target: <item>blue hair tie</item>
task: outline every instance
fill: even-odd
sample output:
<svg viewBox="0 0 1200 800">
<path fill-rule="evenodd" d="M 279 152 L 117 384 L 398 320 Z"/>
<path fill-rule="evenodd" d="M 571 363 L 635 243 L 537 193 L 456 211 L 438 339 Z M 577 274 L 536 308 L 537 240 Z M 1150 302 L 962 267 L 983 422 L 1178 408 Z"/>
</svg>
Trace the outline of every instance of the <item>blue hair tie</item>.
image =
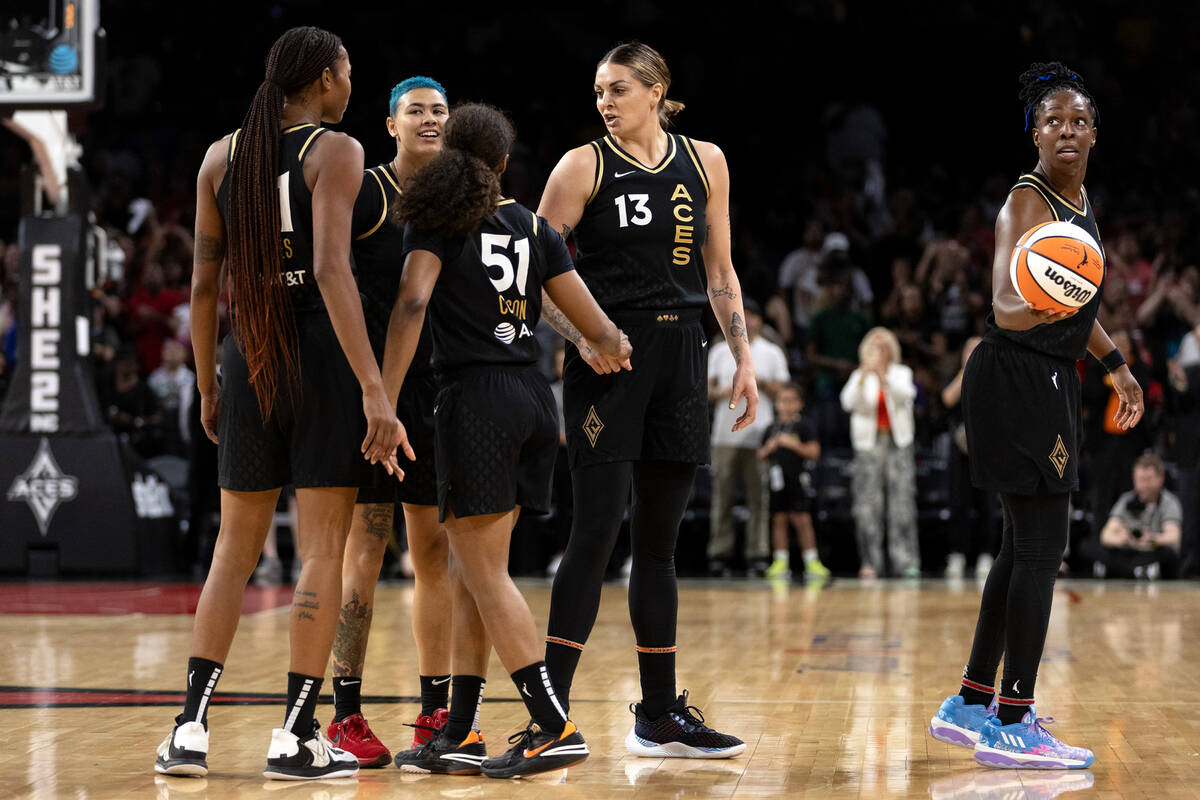
<svg viewBox="0 0 1200 800">
<path fill-rule="evenodd" d="M 439 82 L 432 78 L 425 76 L 413 76 L 397 84 L 392 88 L 389 99 L 389 115 L 394 116 L 396 112 L 400 98 L 409 91 L 420 88 L 428 88 L 437 91 L 448 102 L 448 97 L 445 89 Z"/>
</svg>

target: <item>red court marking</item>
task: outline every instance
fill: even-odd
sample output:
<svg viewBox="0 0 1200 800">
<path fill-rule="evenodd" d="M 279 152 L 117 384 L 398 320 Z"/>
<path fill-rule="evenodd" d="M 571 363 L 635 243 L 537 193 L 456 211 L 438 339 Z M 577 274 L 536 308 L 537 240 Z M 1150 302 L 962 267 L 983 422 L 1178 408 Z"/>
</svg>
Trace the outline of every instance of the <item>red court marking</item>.
<svg viewBox="0 0 1200 800">
<path fill-rule="evenodd" d="M 1064 587 L 1064 588 L 1059 589 L 1067 595 L 1071 604 L 1076 604 L 1080 603 L 1082 599 L 1080 594 L 1073 589 Z"/>
<path fill-rule="evenodd" d="M 0 614 L 85 614 L 94 615 L 155 614 L 194 614 L 202 587 L 198 584 L 135 582 L 113 583 L 89 582 L 36 582 L 32 583 L 0 583 Z M 241 613 L 251 613 L 283 607 L 291 603 L 293 590 L 290 586 L 269 587 L 247 586 L 243 600 Z"/>
</svg>

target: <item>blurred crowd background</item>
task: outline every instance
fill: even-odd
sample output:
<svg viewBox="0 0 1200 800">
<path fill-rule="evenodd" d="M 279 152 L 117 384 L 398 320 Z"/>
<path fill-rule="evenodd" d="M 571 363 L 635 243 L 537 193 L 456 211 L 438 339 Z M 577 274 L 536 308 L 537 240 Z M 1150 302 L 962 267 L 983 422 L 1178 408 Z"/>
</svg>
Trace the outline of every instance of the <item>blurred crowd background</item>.
<svg viewBox="0 0 1200 800">
<path fill-rule="evenodd" d="M 911 369 L 913 557 L 889 548 L 878 573 L 983 574 L 999 543 L 999 503 L 969 489 L 954 385 L 972 337 L 982 334 L 989 307 L 994 218 L 1016 176 L 1036 164 L 1017 94 L 1016 76 L 1032 60 L 1060 59 L 1079 71 L 1099 102 L 1099 137 L 1086 180 L 1107 253 L 1102 323 L 1124 353 L 1147 396 L 1148 415 L 1132 432 L 1114 428 L 1112 386 L 1094 359 L 1079 363 L 1085 394 L 1080 490 L 1073 501 L 1072 547 L 1066 566 L 1078 574 L 1156 578 L 1196 571 L 1200 487 L 1200 73 L 1190 64 L 1197 23 L 1107 0 L 1085 5 L 1015 2 L 1000 8 L 964 2 L 920 9 L 825 1 L 755 4 L 718 19 L 690 7 L 617 1 L 576 13 L 497 6 L 476 18 L 435 10 L 330 8 L 313 0 L 258 4 L 146 4 L 108 0 L 101 5 L 111 54 L 105 104 L 98 112 L 71 112 L 94 197 L 95 217 L 119 246 L 122 266 L 93 296 L 92 341 L 97 393 L 113 427 L 145 457 L 178 459 L 180 569 L 202 569 L 217 493 L 205 478 L 214 458 L 198 427 L 188 321 L 195 175 L 207 144 L 237 126 L 261 77 L 261 56 L 283 28 L 319 24 L 341 34 L 353 63 L 354 95 L 341 128 L 364 142 L 369 165 L 391 159 L 394 148 L 384 128 L 389 87 L 412 74 L 430 74 L 447 85 L 451 101 L 486 100 L 511 112 L 520 139 L 505 179 L 507 193 L 535 209 L 548 172 L 567 149 L 604 134 L 590 95 L 595 60 L 615 42 L 639 37 L 663 52 L 674 73 L 670 96 L 687 104 L 677 129 L 723 147 L 731 167 L 735 263 L 764 344 L 776 349 L 786 372 L 763 377 L 764 409 L 784 382 L 796 383 L 821 456 L 805 465 L 821 559 L 835 572 L 854 573 L 867 565 L 851 486 L 856 455 L 841 391 L 860 364 L 860 342 L 871 328 L 887 328 L 899 344 L 898 364 Z M 769 567 L 758 499 L 770 479 L 764 469 L 701 475 L 680 541 L 679 568 L 684 574 L 762 575 Z M 0 397 L 16 365 L 18 179 L 31 154 L 23 139 L 0 127 Z M 512 553 L 515 572 L 551 570 L 570 524 L 568 501 L 548 518 L 523 520 Z M 545 369 L 556 372 L 555 337 L 546 335 Z M 906 536 L 904 521 L 889 520 L 888 537 Z M 1162 529 L 1172 523 L 1182 527 L 1175 540 Z"/>
</svg>

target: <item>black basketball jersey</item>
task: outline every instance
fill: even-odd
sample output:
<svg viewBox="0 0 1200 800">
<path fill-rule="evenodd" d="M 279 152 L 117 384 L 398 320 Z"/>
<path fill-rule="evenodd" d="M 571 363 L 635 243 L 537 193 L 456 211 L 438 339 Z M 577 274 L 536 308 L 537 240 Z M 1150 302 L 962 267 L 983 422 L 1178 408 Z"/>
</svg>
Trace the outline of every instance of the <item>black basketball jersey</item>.
<svg viewBox="0 0 1200 800">
<path fill-rule="evenodd" d="M 280 137 L 277 188 L 280 200 L 280 238 L 283 260 L 283 268 L 279 277 L 288 290 L 293 311 L 299 312 L 325 309 L 313 272 L 313 238 L 312 195 L 304 180 L 303 161 L 312 148 L 312 144 L 327 131 L 308 122 L 284 129 Z M 231 135 L 227 160 L 228 168 L 218 189 L 217 200 L 223 219 L 228 215 L 229 183 L 240 130 Z"/>
<path fill-rule="evenodd" d="M 403 270 L 403 230 L 392 221 L 391 210 L 402 191 L 390 165 L 384 164 L 365 170 L 361 187 L 354 207 L 352 250 L 355 269 L 366 325 L 377 359 L 381 362 L 388 323 L 396 299 Z M 431 368 L 432 342 L 429 326 L 425 324 L 409 371 L 410 375 L 429 372 Z"/>
<path fill-rule="evenodd" d="M 577 243 L 577 269 L 592 293 L 605 311 L 701 307 L 707 304 L 707 281 L 701 252 L 706 234 L 706 208 L 709 191 L 708 178 L 690 140 L 670 133 L 667 153 L 658 165 L 649 168 L 624 151 L 608 136 L 590 143 L 596 155 L 595 185 L 575 231 Z"/>
<path fill-rule="evenodd" d="M 452 238 L 408 226 L 405 231 L 404 253 L 425 249 L 441 258 L 442 268 L 428 308 L 434 343 L 434 365 L 440 372 L 474 365 L 523 365 L 536 363 L 541 349 L 532 332 L 540 319 L 542 286 L 545 281 L 575 268 L 562 238 L 541 218 L 512 200 L 502 200 L 495 214 L 487 218 L 467 237 Z"/>
<path fill-rule="evenodd" d="M 996 325 L 994 312 L 988 316 L 988 336 L 1005 339 L 1055 358 L 1076 361 L 1086 357 L 1088 342 L 1099 310 L 1103 287 L 1103 279 L 1099 292 L 1073 316 L 1055 323 L 1038 325 L 1025 331 L 1006 330 Z M 1083 229 L 1100 244 L 1100 234 L 1094 211 L 1087 197 L 1086 189 L 1082 191 L 1083 207 L 1079 207 L 1055 190 L 1044 176 L 1037 173 L 1022 174 L 1011 191 L 1020 188 L 1030 188 L 1038 192 L 1048 205 L 1056 221 L 1066 221 Z"/>
</svg>

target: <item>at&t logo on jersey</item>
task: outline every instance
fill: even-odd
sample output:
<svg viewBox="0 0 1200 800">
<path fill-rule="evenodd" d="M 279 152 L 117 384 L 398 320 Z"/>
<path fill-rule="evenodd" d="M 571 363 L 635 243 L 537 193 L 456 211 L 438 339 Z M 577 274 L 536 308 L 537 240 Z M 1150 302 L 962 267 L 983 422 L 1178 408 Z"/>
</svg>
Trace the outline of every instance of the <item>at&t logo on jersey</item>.
<svg viewBox="0 0 1200 800">
<path fill-rule="evenodd" d="M 495 337 L 506 344 L 510 344 L 519 337 L 523 337 L 532 336 L 530 329 L 522 322 L 520 328 L 519 336 L 517 330 L 511 323 L 505 322 L 501 322 L 495 327 L 494 332 Z"/>
<path fill-rule="evenodd" d="M 35 456 L 26 471 L 15 478 L 7 493 L 7 499 L 14 502 L 25 501 L 33 513 L 42 536 L 47 535 L 50 522 L 58 506 L 75 498 L 78 492 L 78 479 L 62 472 L 53 456 L 48 439 L 42 438 Z"/>
</svg>

